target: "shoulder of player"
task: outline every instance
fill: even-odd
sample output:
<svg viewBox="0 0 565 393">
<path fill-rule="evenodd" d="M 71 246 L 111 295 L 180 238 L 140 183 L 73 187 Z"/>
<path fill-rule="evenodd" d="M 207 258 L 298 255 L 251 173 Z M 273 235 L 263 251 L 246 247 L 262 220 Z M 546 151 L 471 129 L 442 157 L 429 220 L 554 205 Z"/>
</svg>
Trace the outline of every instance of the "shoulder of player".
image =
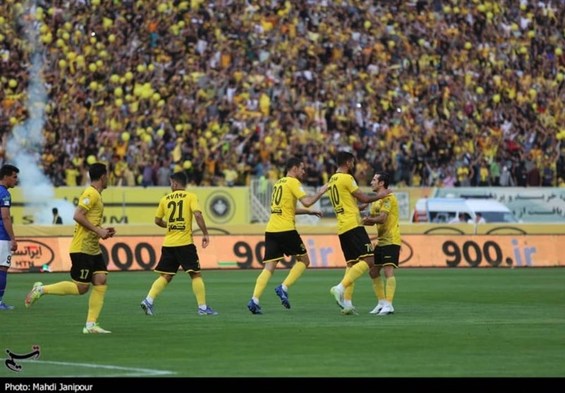
<svg viewBox="0 0 565 393">
<path fill-rule="evenodd" d="M 101 194 L 100 193 L 95 187 L 90 186 L 86 188 L 82 191 L 81 198 L 87 198 L 91 199 L 95 198 L 99 198 Z"/>
<path fill-rule="evenodd" d="M 299 179 L 292 177 L 289 176 L 281 178 L 275 182 L 274 187 L 293 188 L 298 188 L 302 186 L 302 184 Z"/>
<path fill-rule="evenodd" d="M 286 179 L 288 179 L 287 183 L 290 185 L 297 186 L 301 186 L 302 184 L 302 182 L 298 179 L 293 177 L 289 177 Z"/>
<path fill-rule="evenodd" d="M 353 175 L 349 173 L 337 172 L 331 177 L 344 178 L 353 178 Z"/>
<path fill-rule="evenodd" d="M 351 174 L 345 173 L 340 173 L 340 172 L 333 175 L 332 175 L 329 181 L 330 185 L 332 182 L 333 184 L 344 185 L 351 184 L 351 182 L 355 181 L 355 179 Z"/>
<path fill-rule="evenodd" d="M 162 197 L 162 199 L 166 200 L 182 198 L 191 197 L 196 198 L 197 196 L 195 193 L 187 190 L 176 190 L 170 192 Z"/>
<path fill-rule="evenodd" d="M 300 182 L 297 178 L 290 176 L 285 176 L 278 179 L 275 184 L 279 183 L 280 184 L 295 182 Z"/>
</svg>

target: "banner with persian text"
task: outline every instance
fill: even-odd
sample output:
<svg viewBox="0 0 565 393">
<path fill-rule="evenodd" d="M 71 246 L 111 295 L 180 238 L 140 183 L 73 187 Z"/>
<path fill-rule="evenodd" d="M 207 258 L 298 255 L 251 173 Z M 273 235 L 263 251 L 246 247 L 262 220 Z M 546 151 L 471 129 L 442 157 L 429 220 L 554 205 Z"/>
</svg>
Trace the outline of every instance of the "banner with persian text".
<svg viewBox="0 0 565 393">
<path fill-rule="evenodd" d="M 404 235 L 400 255 L 400 267 L 546 267 L 565 266 L 565 256 L 560 249 L 561 240 L 565 241 L 565 235 Z M 264 235 L 212 235 L 210 244 L 205 250 L 201 246 L 201 236 L 194 236 L 203 269 L 248 269 L 261 268 L 264 251 Z M 101 242 L 104 253 L 108 261 L 108 270 L 114 271 L 152 270 L 158 262 L 161 252 L 162 236 L 135 235 L 115 237 Z M 70 270 L 69 246 L 71 241 L 71 237 L 30 237 L 18 239 L 18 250 L 13 254 L 10 272 L 36 272 L 46 265 L 54 272 Z M 344 268 L 344 259 L 337 235 L 301 235 L 309 254 L 312 268 Z M 282 267 L 290 267 L 294 262 L 292 258 L 288 258 L 282 262 Z"/>
</svg>

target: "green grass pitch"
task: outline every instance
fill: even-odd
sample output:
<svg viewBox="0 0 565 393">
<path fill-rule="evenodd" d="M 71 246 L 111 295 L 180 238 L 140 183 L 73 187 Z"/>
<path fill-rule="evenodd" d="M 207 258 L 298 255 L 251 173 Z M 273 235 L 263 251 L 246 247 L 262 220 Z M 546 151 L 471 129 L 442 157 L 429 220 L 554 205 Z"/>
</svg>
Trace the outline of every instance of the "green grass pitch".
<svg viewBox="0 0 565 393">
<path fill-rule="evenodd" d="M 99 323 L 114 333 L 106 335 L 83 335 L 81 331 L 86 317 L 88 296 L 45 296 L 29 309 L 24 308 L 24 297 L 35 281 L 50 283 L 69 279 L 68 273 L 9 274 L 5 302 L 17 306 L 14 311 L 0 311 L 2 363 L 0 367 L 0 378 L 33 377 L 322 377 L 565 377 L 565 268 L 530 269 L 404 269 L 396 269 L 397 285 L 394 316 L 373 316 L 368 313 L 376 304 L 368 276 L 357 280 L 354 302 L 361 315 L 342 316 L 328 290 L 343 276 L 343 270 L 309 269 L 289 291 L 291 310 L 284 309 L 273 291 L 289 271 L 277 269 L 260 301 L 264 315 L 252 315 L 246 308 L 259 270 L 203 271 L 209 305 L 219 312 L 219 316 L 198 316 L 189 276 L 181 272 L 155 302 L 155 317 L 145 316 L 139 305 L 156 276 L 154 272 L 110 272 L 105 304 Z M 7 350 L 17 354 L 29 353 L 33 345 L 40 345 L 40 359 L 17 361 L 23 368 L 15 373 L 4 365 Z"/>
</svg>

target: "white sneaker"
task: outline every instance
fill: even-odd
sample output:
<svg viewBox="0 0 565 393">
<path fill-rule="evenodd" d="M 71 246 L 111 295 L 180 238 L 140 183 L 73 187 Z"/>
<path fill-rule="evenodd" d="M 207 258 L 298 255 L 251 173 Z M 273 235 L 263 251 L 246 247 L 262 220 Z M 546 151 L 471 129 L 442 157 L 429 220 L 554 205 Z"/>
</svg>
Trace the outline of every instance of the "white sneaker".
<svg viewBox="0 0 565 393">
<path fill-rule="evenodd" d="M 40 289 L 43 284 L 42 282 L 35 282 L 30 292 L 26 295 L 25 302 L 25 307 L 28 308 L 32 306 L 42 295 Z"/>
<path fill-rule="evenodd" d="M 336 302 L 341 309 L 342 309 L 346 308 L 344 302 L 344 291 L 339 289 L 336 285 L 330 289 L 330 293 L 333 295 Z"/>
<path fill-rule="evenodd" d="M 378 314 L 384 306 L 384 302 L 382 301 L 383 300 L 379 301 L 377 305 L 376 305 L 374 309 L 369 312 L 371 314 Z"/>
<path fill-rule="evenodd" d="M 394 309 L 392 305 L 393 304 L 387 303 L 383 305 L 383 306 L 377 315 L 385 315 L 392 314 L 394 313 Z"/>
<path fill-rule="evenodd" d="M 346 307 L 342 309 L 341 312 L 344 315 L 360 315 L 354 306 L 344 306 Z"/>
<path fill-rule="evenodd" d="M 150 303 L 145 299 L 144 298 L 140 304 L 140 305 L 145 314 L 149 316 L 153 316 L 154 314 L 153 308 L 153 304 Z"/>
<path fill-rule="evenodd" d="M 97 323 L 90 327 L 86 327 L 86 325 L 83 329 L 83 334 L 108 334 L 112 332 L 108 330 L 106 330 L 101 327 L 100 327 Z"/>
</svg>

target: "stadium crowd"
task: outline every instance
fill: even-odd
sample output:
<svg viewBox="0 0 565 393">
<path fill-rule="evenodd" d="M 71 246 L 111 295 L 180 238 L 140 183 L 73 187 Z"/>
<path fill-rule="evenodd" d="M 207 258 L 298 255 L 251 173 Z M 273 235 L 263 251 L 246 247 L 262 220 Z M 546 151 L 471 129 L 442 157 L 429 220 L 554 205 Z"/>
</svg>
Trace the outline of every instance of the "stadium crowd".
<svg viewBox="0 0 565 393">
<path fill-rule="evenodd" d="M 33 61 L 41 62 L 39 77 L 47 90 L 47 101 L 40 106 L 44 112 L 44 141 L 40 164 L 56 186 L 86 184 L 87 165 L 97 160 L 111 164 L 112 184 L 126 186 L 168 185 L 170 172 L 185 169 L 194 185 L 246 185 L 252 177 L 276 179 L 289 155 L 303 156 L 308 168 L 306 184 L 321 185 L 335 169 L 334 155 L 339 149 L 349 149 L 357 157 L 356 179 L 367 186 L 375 171 L 391 171 L 394 184 L 413 186 L 564 186 L 565 169 L 565 57 L 565 0 L 382 0 L 378 1 L 334 0 L 276 1 L 204 0 L 41 0 L 29 1 L 3 0 L 0 4 L 0 131 L 3 137 L 2 161 L 11 129 L 29 118 L 28 95 Z"/>
</svg>

